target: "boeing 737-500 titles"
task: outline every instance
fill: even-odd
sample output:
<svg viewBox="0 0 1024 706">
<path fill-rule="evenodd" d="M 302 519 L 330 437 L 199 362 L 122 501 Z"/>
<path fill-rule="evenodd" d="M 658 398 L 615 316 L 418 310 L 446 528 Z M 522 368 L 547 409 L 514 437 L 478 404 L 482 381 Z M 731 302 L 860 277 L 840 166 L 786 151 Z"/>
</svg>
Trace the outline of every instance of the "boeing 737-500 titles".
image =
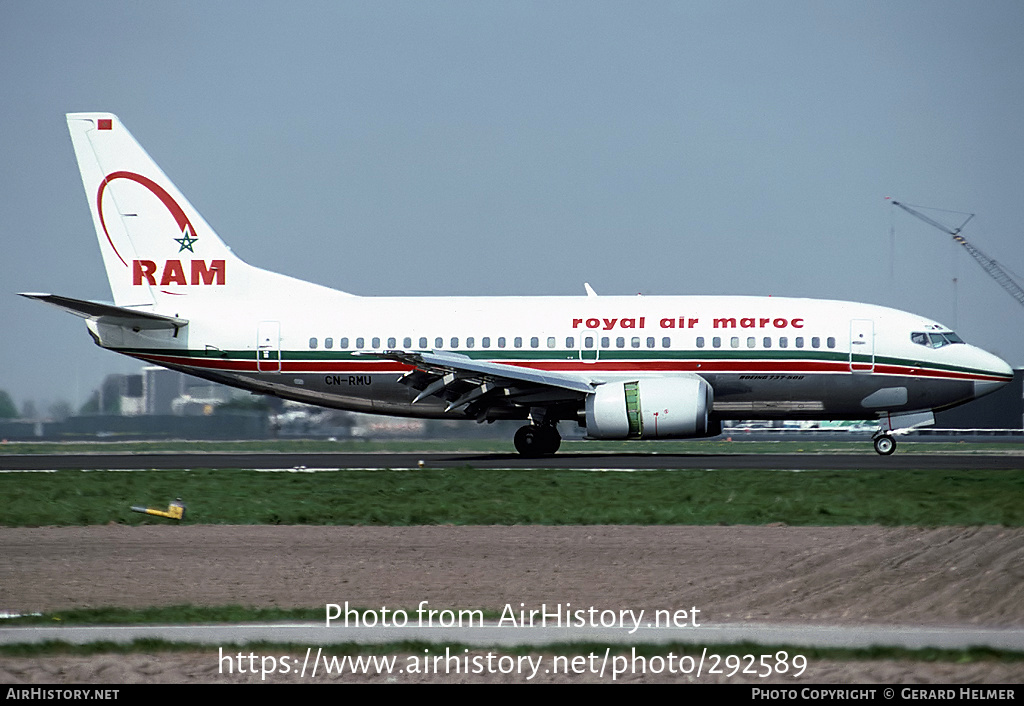
<svg viewBox="0 0 1024 706">
<path fill-rule="evenodd" d="M 1013 373 L 1004 361 L 963 341 L 945 326 L 917 315 L 879 306 L 839 301 L 752 296 L 597 296 L 589 286 L 582 296 L 480 297 L 361 297 L 253 267 L 236 257 L 113 114 L 74 113 L 67 120 L 114 302 L 101 303 L 48 294 L 23 294 L 82 316 L 97 345 L 141 360 L 250 391 L 328 407 L 380 414 L 486 422 L 502 419 L 528 420 L 514 436 L 518 452 L 533 456 L 554 453 L 560 445 L 558 422 L 576 422 L 590 439 L 680 439 L 716 436 L 724 419 L 880 419 L 874 447 L 883 455 L 896 449 L 891 432 L 933 422 L 933 411 L 966 402 L 1008 383 Z"/>
</svg>

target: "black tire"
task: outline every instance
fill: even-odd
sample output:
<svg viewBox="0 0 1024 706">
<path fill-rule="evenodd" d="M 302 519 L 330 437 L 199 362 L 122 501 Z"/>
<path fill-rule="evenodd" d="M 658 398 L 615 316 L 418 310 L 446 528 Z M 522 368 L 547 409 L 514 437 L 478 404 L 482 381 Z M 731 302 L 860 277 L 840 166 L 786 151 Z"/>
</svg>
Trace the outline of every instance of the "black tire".
<svg viewBox="0 0 1024 706">
<path fill-rule="evenodd" d="M 896 442 L 890 435 L 882 435 L 874 438 L 874 447 L 876 452 L 880 455 L 889 455 L 893 454 L 896 448 Z"/>
<path fill-rule="evenodd" d="M 518 429 L 514 437 L 514 444 L 517 451 L 520 455 L 529 458 L 539 457 L 544 453 L 543 448 L 543 436 L 537 426 L 531 425 L 527 425 Z"/>
<path fill-rule="evenodd" d="M 545 455 L 553 455 L 558 451 L 561 442 L 561 438 L 556 427 L 552 425 L 540 427 L 538 432 L 541 438 L 542 453 Z"/>
<path fill-rule="evenodd" d="M 544 426 L 528 425 L 520 428 L 516 433 L 514 439 L 514 445 L 519 454 L 528 458 L 535 458 L 545 455 L 555 454 L 560 446 L 561 438 L 555 426 Z"/>
</svg>

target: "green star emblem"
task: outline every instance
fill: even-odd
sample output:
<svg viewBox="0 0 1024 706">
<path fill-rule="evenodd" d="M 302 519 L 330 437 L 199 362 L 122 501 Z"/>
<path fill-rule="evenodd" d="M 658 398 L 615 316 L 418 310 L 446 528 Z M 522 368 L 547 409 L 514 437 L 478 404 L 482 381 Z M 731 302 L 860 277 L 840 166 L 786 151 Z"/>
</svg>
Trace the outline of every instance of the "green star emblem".
<svg viewBox="0 0 1024 706">
<path fill-rule="evenodd" d="M 183 237 L 179 239 L 173 239 L 180 244 L 179 253 L 187 250 L 194 253 L 193 244 L 199 239 L 192 236 L 189 225 L 187 223 L 183 230 Z"/>
</svg>

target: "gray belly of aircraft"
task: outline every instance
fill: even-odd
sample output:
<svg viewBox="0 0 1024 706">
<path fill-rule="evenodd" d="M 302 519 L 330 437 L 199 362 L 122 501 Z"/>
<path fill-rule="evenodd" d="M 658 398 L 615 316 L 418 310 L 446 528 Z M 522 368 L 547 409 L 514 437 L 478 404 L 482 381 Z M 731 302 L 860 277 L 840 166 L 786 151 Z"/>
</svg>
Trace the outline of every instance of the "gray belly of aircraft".
<svg viewBox="0 0 1024 706">
<path fill-rule="evenodd" d="M 870 418 L 883 411 L 893 412 L 939 408 L 973 398 L 974 388 L 970 381 L 923 379 L 906 376 L 885 376 L 853 374 L 730 374 L 705 374 L 714 391 L 713 415 L 725 419 L 750 419 L 801 418 L 809 419 Z M 400 375 L 393 373 L 372 373 L 336 375 L 310 374 L 261 373 L 232 375 L 231 384 L 311 404 L 349 410 L 404 416 L 448 418 L 465 416 L 459 412 L 445 413 L 446 401 L 430 396 L 412 404 L 417 391 L 398 382 Z"/>
</svg>

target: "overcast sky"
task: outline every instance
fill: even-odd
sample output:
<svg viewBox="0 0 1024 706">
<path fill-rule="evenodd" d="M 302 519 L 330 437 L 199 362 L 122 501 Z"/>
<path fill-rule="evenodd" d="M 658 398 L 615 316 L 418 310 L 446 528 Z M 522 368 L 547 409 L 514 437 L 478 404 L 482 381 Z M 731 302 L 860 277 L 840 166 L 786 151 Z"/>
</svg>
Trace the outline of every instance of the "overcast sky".
<svg viewBox="0 0 1024 706">
<path fill-rule="evenodd" d="M 935 318 L 1018 367 L 1024 365 L 1024 310 L 942 233 L 889 206 L 884 198 L 978 214 L 963 234 L 1014 272 L 1024 272 L 1024 41 L 1024 4 L 1016 0 L 976 2 L 720 2 L 512 2 L 54 2 L 0 0 L 0 206 L 2 210 L 0 383 L 19 403 L 83 402 L 108 372 L 136 372 L 139 363 L 95 347 L 80 319 L 13 294 L 31 290 L 106 301 L 111 297 L 63 115 L 71 111 L 113 111 L 235 252 L 253 264 L 362 295 L 582 294 L 585 280 L 601 294 L 741 294 L 838 298 L 882 304 Z"/>
</svg>

